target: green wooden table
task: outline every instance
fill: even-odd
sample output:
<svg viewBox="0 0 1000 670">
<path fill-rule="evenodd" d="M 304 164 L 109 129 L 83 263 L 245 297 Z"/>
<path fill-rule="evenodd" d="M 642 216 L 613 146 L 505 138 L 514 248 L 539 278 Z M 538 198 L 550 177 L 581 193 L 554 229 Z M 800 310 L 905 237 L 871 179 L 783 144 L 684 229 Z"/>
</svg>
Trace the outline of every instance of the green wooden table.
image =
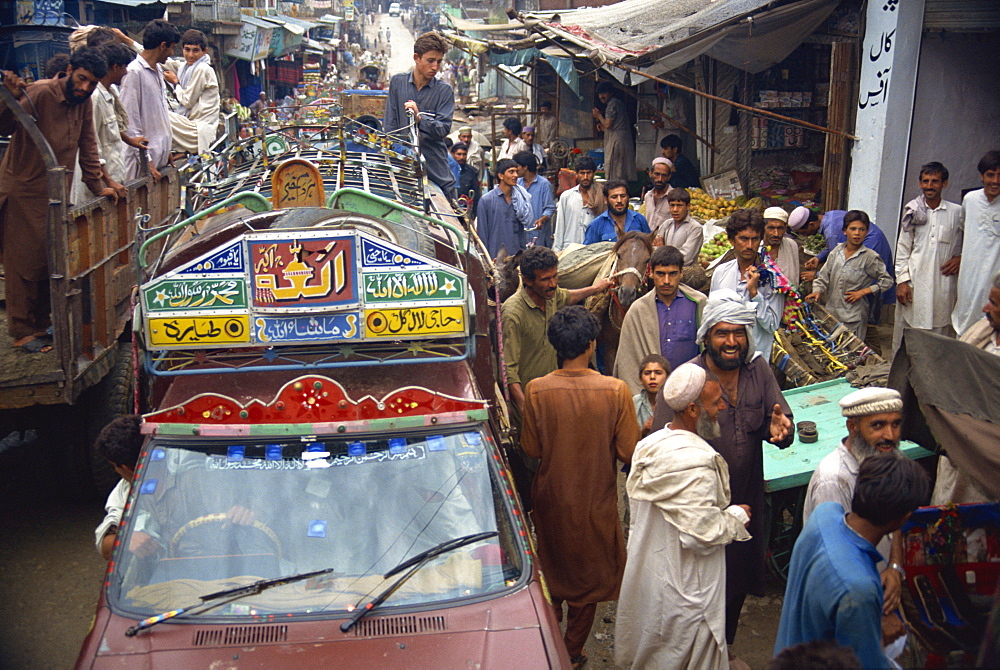
<svg viewBox="0 0 1000 670">
<path fill-rule="evenodd" d="M 799 442 L 797 436 L 791 447 L 781 450 L 766 441 L 763 446 L 765 487 L 767 492 L 768 555 L 771 566 L 780 577 L 787 578 L 787 570 L 792 548 L 802 526 L 802 510 L 807 486 L 813 472 L 823 458 L 837 448 L 843 438 L 847 436 L 846 420 L 840 413 L 839 400 L 855 390 L 845 379 L 841 378 L 785 391 L 783 394 L 792 411 L 796 424 L 801 421 L 812 421 L 816 423 L 818 442 L 806 444 Z M 903 441 L 899 447 L 911 460 L 927 457 L 933 453 L 911 442 Z"/>
<path fill-rule="evenodd" d="M 846 420 L 841 414 L 838 400 L 855 390 L 845 379 L 841 378 L 785 391 L 783 394 L 792 411 L 796 424 L 801 421 L 815 421 L 819 439 L 816 443 L 803 444 L 797 440 L 787 449 L 781 450 L 769 443 L 764 442 L 764 476 L 767 492 L 775 492 L 807 485 L 813 472 L 821 460 L 838 446 L 843 438 L 847 436 Z M 933 455 L 933 453 L 913 443 L 904 441 L 899 447 L 910 459 L 918 459 Z"/>
</svg>

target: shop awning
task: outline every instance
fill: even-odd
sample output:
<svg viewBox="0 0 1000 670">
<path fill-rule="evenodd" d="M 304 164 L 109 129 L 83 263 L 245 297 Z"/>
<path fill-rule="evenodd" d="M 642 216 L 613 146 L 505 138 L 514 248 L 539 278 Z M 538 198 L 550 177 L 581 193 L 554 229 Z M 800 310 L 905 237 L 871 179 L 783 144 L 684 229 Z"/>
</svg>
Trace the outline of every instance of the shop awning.
<svg viewBox="0 0 1000 670">
<path fill-rule="evenodd" d="M 524 24 L 520 22 L 501 24 L 487 24 L 468 20 L 457 17 L 450 14 L 445 14 L 446 18 L 456 30 L 467 33 L 481 32 L 508 31 L 516 30 L 519 31 L 525 31 L 526 29 Z"/>
<path fill-rule="evenodd" d="M 270 53 L 272 34 L 278 28 L 276 24 L 244 14 L 241 18 L 241 29 L 232 46 L 225 51 L 226 56 L 253 62 L 266 58 Z"/>
<path fill-rule="evenodd" d="M 624 0 L 616 4 L 602 7 L 529 14 L 527 20 L 540 20 L 539 30 L 551 38 L 572 44 L 588 51 L 588 58 L 608 64 L 620 63 L 642 68 L 651 74 L 660 74 L 676 68 L 703 54 L 743 70 L 758 72 L 784 59 L 810 34 L 819 28 L 838 4 L 838 0 L 792 0 L 775 6 L 774 0 L 673 0 L 668 3 L 661 0 Z"/>
</svg>

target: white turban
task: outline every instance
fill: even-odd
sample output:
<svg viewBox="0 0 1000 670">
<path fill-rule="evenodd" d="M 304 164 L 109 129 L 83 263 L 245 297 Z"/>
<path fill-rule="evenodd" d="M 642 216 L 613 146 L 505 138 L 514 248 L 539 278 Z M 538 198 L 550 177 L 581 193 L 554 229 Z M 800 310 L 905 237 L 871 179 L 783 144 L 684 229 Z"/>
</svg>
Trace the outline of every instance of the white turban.
<svg viewBox="0 0 1000 670">
<path fill-rule="evenodd" d="M 766 220 L 770 219 L 779 220 L 786 223 L 789 221 L 789 215 L 785 210 L 780 207 L 768 207 L 763 214 L 763 218 Z"/>
<path fill-rule="evenodd" d="M 700 326 L 696 336 L 699 343 L 703 341 L 705 335 L 717 324 L 723 322 L 750 327 L 754 325 L 756 320 L 756 310 L 744 303 L 733 289 L 723 288 L 711 292 L 705 305 Z M 753 332 L 748 329 L 747 333 L 748 339 L 752 338 Z"/>
<path fill-rule="evenodd" d="M 900 393 L 893 389 L 881 387 L 870 387 L 857 390 L 843 397 L 839 402 L 843 417 L 854 417 L 891 412 L 898 412 L 902 410 L 903 404 Z"/>
<path fill-rule="evenodd" d="M 788 217 L 788 223 L 790 228 L 794 230 L 801 229 L 808 221 L 810 213 L 809 209 L 803 206 L 799 206 L 794 209 Z"/>
<path fill-rule="evenodd" d="M 662 393 L 665 401 L 674 411 L 682 411 L 690 404 L 698 399 L 704 387 L 706 380 L 706 372 L 704 368 L 689 362 L 681 365 L 672 372 L 664 384 Z"/>
<path fill-rule="evenodd" d="M 656 165 L 660 164 L 664 164 L 668 166 L 671 170 L 675 169 L 674 163 L 670 160 L 664 157 L 657 157 L 652 160 L 651 166 L 655 167 Z"/>
</svg>

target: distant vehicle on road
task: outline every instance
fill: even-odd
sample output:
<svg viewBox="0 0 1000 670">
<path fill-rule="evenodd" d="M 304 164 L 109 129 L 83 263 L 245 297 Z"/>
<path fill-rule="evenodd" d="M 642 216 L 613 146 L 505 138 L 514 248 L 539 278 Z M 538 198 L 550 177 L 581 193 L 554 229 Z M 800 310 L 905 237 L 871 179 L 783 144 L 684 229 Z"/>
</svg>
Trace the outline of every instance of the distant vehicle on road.
<svg viewBox="0 0 1000 670">
<path fill-rule="evenodd" d="M 396 16 L 398 17 L 401 13 L 401 8 L 400 3 L 396 2 L 392 2 L 389 6 L 388 12 L 389 16 Z"/>
</svg>

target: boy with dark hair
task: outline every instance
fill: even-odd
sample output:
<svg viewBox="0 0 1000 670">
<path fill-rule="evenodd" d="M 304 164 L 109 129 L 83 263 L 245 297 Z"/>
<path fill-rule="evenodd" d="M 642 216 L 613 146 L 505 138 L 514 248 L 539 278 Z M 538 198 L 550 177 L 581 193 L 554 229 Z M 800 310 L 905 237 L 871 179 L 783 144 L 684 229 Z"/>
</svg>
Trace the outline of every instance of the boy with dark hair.
<svg viewBox="0 0 1000 670">
<path fill-rule="evenodd" d="M 524 231 L 531 227 L 532 217 L 531 198 L 525 189 L 518 184 L 519 170 L 517 163 L 509 159 L 501 159 L 495 166 L 496 186 L 480 199 L 476 212 L 476 221 L 477 231 L 491 258 L 496 258 L 502 246 L 511 254 L 525 247 Z"/>
<path fill-rule="evenodd" d="M 662 387 L 671 369 L 669 362 L 662 356 L 656 353 L 652 353 L 645 356 L 640 363 L 638 377 L 642 389 L 633 396 L 633 401 L 642 437 L 648 435 L 651 431 L 653 413 Z"/>
<path fill-rule="evenodd" d="M 413 71 L 395 74 L 390 81 L 385 111 L 384 126 L 386 133 L 395 133 L 409 126 L 408 113 L 415 114 L 419 135 L 420 151 L 424 158 L 428 178 L 439 186 L 447 197 L 453 198 L 455 194 L 455 179 L 448 165 L 448 153 L 444 140 L 451 131 L 454 109 L 454 91 L 448 84 L 436 77 L 448 50 L 448 42 L 437 32 L 429 32 L 418 37 L 413 46 Z M 401 134 L 404 141 L 409 141 L 409 131 Z"/>
<path fill-rule="evenodd" d="M 134 477 L 136 465 L 140 455 L 143 439 L 140 431 L 141 419 L 138 415 L 126 415 L 115 419 L 104 427 L 95 441 L 94 450 L 96 457 L 107 460 L 121 479 L 109 495 L 105 506 L 106 516 L 95 531 L 96 545 L 103 558 L 109 561 L 125 506 L 131 489 L 131 482 Z"/>
<path fill-rule="evenodd" d="M 977 167 L 984 188 L 966 193 L 962 203 L 962 215 L 964 232 L 961 250 L 969 252 L 966 262 L 960 266 L 958 279 L 957 300 L 952 317 L 952 324 L 956 333 L 962 334 L 978 320 L 981 306 L 987 302 L 992 278 L 1000 269 L 1000 182 L 1000 149 L 986 152 L 980 160 Z"/>
<path fill-rule="evenodd" d="M 527 143 L 520 137 L 523 129 L 520 119 L 516 117 L 509 117 L 503 120 L 502 128 L 502 132 L 505 138 L 502 144 L 498 155 L 498 159 L 513 159 L 516 154 L 528 150 Z"/>
<path fill-rule="evenodd" d="M 670 188 L 665 197 L 668 205 L 670 217 L 664 222 L 656 233 L 657 237 L 654 246 L 658 242 L 663 245 L 675 247 L 682 253 L 685 267 L 696 264 L 704 239 L 704 230 L 702 224 L 694 220 L 690 215 L 690 195 L 684 188 Z"/>
<path fill-rule="evenodd" d="M 700 176 L 698 170 L 690 160 L 682 154 L 682 140 L 675 134 L 670 134 L 661 139 L 660 144 L 662 156 L 673 162 L 674 170 L 670 182 L 671 186 L 677 188 L 700 188 Z"/>
<path fill-rule="evenodd" d="M 212 67 L 206 36 L 201 31 L 192 29 L 186 31 L 181 37 L 183 64 L 175 60 L 167 60 L 164 77 L 173 87 L 179 106 L 169 114 L 173 136 L 172 150 L 182 153 L 201 153 L 207 151 L 215 141 L 218 132 L 221 101 L 217 77 Z"/>
<path fill-rule="evenodd" d="M 633 404 L 626 384 L 589 368 L 599 330 L 597 319 L 582 306 L 567 306 L 553 314 L 547 328 L 547 338 L 559 358 L 560 369 L 529 382 L 525 394 L 522 448 L 527 456 L 541 460 L 532 488 L 533 518 L 536 529 L 539 561 L 545 574 L 558 620 L 563 620 L 563 602 L 568 604 L 567 626 L 564 641 L 575 668 L 587 661 L 583 649 L 595 617 L 597 602 L 617 599 L 626 561 L 625 547 L 616 504 L 616 459 L 628 464 L 640 435 Z"/>
<path fill-rule="evenodd" d="M 147 154 L 150 172 L 155 182 L 161 180 L 159 169 L 169 164 L 172 134 L 165 94 L 165 84 L 162 66 L 173 53 L 181 35 L 174 26 L 163 20 L 157 19 L 148 23 L 143 32 L 143 51 L 128 67 L 129 75 L 125 77 L 121 87 L 121 99 L 129 119 L 129 136 L 144 136 L 147 140 Z M 140 178 L 143 173 L 138 149 L 131 147 L 125 151 L 126 176 L 128 180 Z"/>
<path fill-rule="evenodd" d="M 806 523 L 795 544 L 775 648 L 776 655 L 788 647 L 812 640 L 831 639 L 854 650 L 865 668 L 890 667 L 882 647 L 883 588 L 876 565 L 881 557 L 875 547 L 885 535 L 899 530 L 917 507 L 926 503 L 930 492 L 929 480 L 919 464 L 895 452 L 872 455 L 861 463 L 849 513 L 838 503 L 830 501 L 820 504 Z"/>
<path fill-rule="evenodd" d="M 842 323 L 861 340 L 866 338 L 869 306 L 865 296 L 886 292 L 894 283 L 879 255 L 863 244 L 870 225 L 868 214 L 860 210 L 851 210 L 845 214 L 843 228 L 847 241 L 838 245 L 830 255 L 813 283 L 814 291 L 805 298 L 808 302 L 816 302 L 825 297 L 825 306 L 832 316 Z"/>
<path fill-rule="evenodd" d="M 625 315 L 613 375 L 627 382 L 633 394 L 641 390 L 634 376 L 635 367 L 646 355 L 656 353 L 662 355 L 668 362 L 667 373 L 698 355 L 697 332 L 703 307 L 706 299 L 705 295 L 683 284 L 682 279 L 684 256 L 673 246 L 662 246 L 654 249 L 648 265 L 654 288 L 634 302 Z"/>
<path fill-rule="evenodd" d="M 476 171 L 468 162 L 469 145 L 464 142 L 460 141 L 453 143 L 449 150 L 452 158 L 458 166 L 458 197 L 468 199 L 467 205 L 472 216 L 475 215 L 481 193 L 481 189 Z"/>
<path fill-rule="evenodd" d="M 532 218 L 533 223 L 529 225 L 527 234 L 531 243 L 546 247 L 551 247 L 552 239 L 550 222 L 555 212 L 555 205 L 552 186 L 548 179 L 538 174 L 538 164 L 537 157 L 528 150 L 515 155 L 514 159 L 521 169 L 518 184 L 525 189 L 531 198 Z"/>
</svg>

